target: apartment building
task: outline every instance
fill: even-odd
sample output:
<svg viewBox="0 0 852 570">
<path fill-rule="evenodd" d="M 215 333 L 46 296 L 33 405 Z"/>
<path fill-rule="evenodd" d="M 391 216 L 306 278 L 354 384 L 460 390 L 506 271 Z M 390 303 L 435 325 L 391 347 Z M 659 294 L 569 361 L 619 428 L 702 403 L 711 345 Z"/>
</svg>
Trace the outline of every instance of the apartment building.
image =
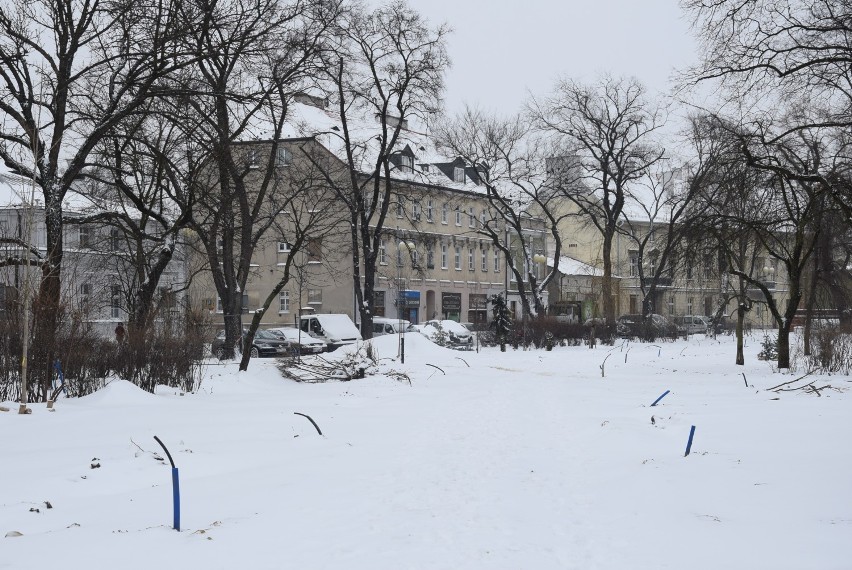
<svg viewBox="0 0 852 570">
<path fill-rule="evenodd" d="M 459 159 L 444 159 L 431 150 L 427 135 L 406 128 L 400 150 L 391 156 L 393 190 L 379 245 L 374 298 L 374 316 L 400 317 L 417 324 L 436 317 L 482 324 L 489 319 L 488 298 L 496 293 L 507 294 L 510 303 L 519 306 L 514 278 L 507 272 L 503 255 L 481 228 L 493 216 L 476 172 Z M 358 321 L 348 212 L 335 194 L 319 184 L 315 193 L 325 193 L 325 200 L 291 209 L 322 209 L 322 220 L 299 254 L 290 256 L 294 211 L 284 211 L 251 259 L 252 272 L 243 293 L 242 313 L 255 314 L 284 273 L 285 265 L 290 258 L 290 279 L 261 319 L 262 326 L 294 325 L 301 312 L 344 313 Z M 314 176 L 309 173 L 319 165 L 333 176 L 349 176 L 343 160 L 326 123 L 332 115 L 314 101 L 295 106 L 303 125 L 307 115 L 316 125 L 314 135 L 289 137 L 278 141 L 279 154 L 288 158 L 277 162 L 275 175 L 291 181 Z M 190 296 L 193 305 L 208 311 L 215 321 L 221 322 L 222 310 L 211 275 L 202 273 L 194 278 Z M 242 144 L 245 157 L 270 156 L 272 141 L 250 141 Z M 535 240 L 542 254 L 546 246 L 540 225 L 531 220 L 525 239 Z M 501 231 L 501 239 L 510 244 L 510 235 Z"/>
</svg>

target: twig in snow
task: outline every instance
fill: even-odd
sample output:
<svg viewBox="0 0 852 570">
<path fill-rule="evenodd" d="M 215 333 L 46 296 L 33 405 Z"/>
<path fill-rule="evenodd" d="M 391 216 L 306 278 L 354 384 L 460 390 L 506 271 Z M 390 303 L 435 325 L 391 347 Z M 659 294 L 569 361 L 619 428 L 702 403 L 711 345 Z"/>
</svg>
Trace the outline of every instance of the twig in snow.
<svg viewBox="0 0 852 570">
<path fill-rule="evenodd" d="M 776 389 L 786 385 L 791 384 L 800 380 L 801 380 L 814 373 L 818 369 L 814 369 L 802 376 L 793 380 L 785 382 L 771 388 L 766 389 L 769 391 L 776 390 Z"/>
<path fill-rule="evenodd" d="M 460 360 L 465 363 L 468 368 L 469 366 L 469 364 L 463 359 L 459 357 L 455 357 L 455 358 Z"/>
<path fill-rule="evenodd" d="M 446 375 L 444 371 L 441 368 L 431 364 L 427 363 L 425 364 L 428 366 L 430 366 L 437 369 L 438 370 L 442 372 L 442 374 Z"/>
</svg>

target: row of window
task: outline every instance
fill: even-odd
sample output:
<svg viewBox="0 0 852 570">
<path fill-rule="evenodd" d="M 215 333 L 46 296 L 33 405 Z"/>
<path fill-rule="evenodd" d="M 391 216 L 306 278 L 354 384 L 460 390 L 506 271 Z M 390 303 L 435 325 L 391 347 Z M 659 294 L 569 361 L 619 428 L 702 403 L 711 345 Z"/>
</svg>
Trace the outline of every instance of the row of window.
<svg viewBox="0 0 852 570">
<path fill-rule="evenodd" d="M 85 248 L 92 248 L 99 245 L 99 237 L 94 227 L 83 225 L 78 228 L 78 247 L 82 249 Z M 110 228 L 108 238 L 105 242 L 109 251 L 119 251 L 122 249 L 121 236 L 121 231 L 117 228 Z"/>
<path fill-rule="evenodd" d="M 468 224 L 468 228 L 484 227 L 486 222 L 486 210 L 480 211 L 478 219 L 474 207 L 469 207 L 467 212 Z M 426 221 L 434 223 L 434 199 L 428 198 L 426 206 Z M 397 203 L 396 210 L 396 216 L 399 218 L 404 218 L 406 213 L 405 198 L 400 196 Z M 449 203 L 444 203 L 441 208 L 441 224 L 449 224 L 450 208 Z M 421 205 L 420 201 L 414 201 L 412 205 L 412 219 L 418 222 L 421 218 Z M 453 211 L 456 226 L 462 227 L 464 213 L 458 205 Z"/>
<path fill-rule="evenodd" d="M 441 244 L 440 254 L 441 268 L 447 271 L 450 252 L 448 244 Z M 467 248 L 467 266 L 469 271 L 475 271 L 477 263 L 476 248 Z M 462 267 L 463 248 L 459 246 L 453 246 L 454 269 L 460 271 Z M 479 259 L 480 271 L 487 273 L 489 265 L 487 250 L 480 250 Z M 388 261 L 386 240 L 382 240 L 379 251 L 379 263 L 386 266 Z M 435 252 L 431 247 L 426 250 L 426 269 L 435 269 Z M 492 251 L 492 267 L 494 272 L 500 272 L 500 252 L 495 247 Z M 409 251 L 412 266 L 418 267 L 420 260 L 419 251 L 415 248 Z M 396 256 L 396 262 L 398 266 L 403 266 L 404 248 L 398 248 Z"/>
</svg>

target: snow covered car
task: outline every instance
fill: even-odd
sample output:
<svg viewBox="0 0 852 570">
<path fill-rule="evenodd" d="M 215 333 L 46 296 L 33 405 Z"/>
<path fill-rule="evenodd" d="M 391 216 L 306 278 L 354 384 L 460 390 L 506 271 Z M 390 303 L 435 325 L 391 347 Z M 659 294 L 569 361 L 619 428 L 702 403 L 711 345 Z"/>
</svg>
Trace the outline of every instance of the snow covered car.
<svg viewBox="0 0 852 570">
<path fill-rule="evenodd" d="M 616 322 L 616 329 L 619 336 L 626 338 L 676 338 L 678 334 L 678 330 L 676 325 L 664 316 L 657 314 L 648 315 L 646 319 L 640 314 L 630 314 L 619 317 Z"/>
<path fill-rule="evenodd" d="M 473 344 L 473 336 L 470 330 L 463 325 L 453 320 L 431 320 L 426 322 L 421 330 L 422 335 L 423 334 L 435 342 L 439 334 L 439 330 L 446 334 L 449 342 L 453 347 L 468 348 Z"/>
<path fill-rule="evenodd" d="M 286 356 L 289 352 L 289 343 L 285 340 L 265 330 L 257 330 L 251 348 L 250 356 L 253 358 L 262 357 L 267 357 Z M 221 360 L 224 356 L 225 329 L 219 331 L 211 346 L 212 355 Z M 245 330 L 239 344 L 241 349 L 246 332 Z"/>
<path fill-rule="evenodd" d="M 382 317 L 373 317 L 373 337 L 389 334 L 398 334 L 401 332 L 415 332 L 418 330 L 407 320 Z"/>
<path fill-rule="evenodd" d="M 283 327 L 279 328 L 267 329 L 272 333 L 288 341 L 291 345 L 291 349 L 298 348 L 299 354 L 306 355 L 322 353 L 328 348 L 324 341 L 315 338 L 306 333 L 296 328 Z"/>
<path fill-rule="evenodd" d="M 315 314 L 313 315 L 301 315 L 300 320 L 300 326 L 301 330 L 316 338 L 325 342 L 328 346 L 328 350 L 332 351 L 346 345 L 350 345 L 362 340 L 360 332 L 347 314 Z"/>
</svg>

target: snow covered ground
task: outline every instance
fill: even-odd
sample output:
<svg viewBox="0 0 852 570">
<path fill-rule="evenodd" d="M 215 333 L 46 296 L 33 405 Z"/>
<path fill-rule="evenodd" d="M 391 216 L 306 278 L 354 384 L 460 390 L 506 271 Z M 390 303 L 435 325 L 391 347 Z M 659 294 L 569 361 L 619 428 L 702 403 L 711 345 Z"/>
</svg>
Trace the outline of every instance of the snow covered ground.
<svg viewBox="0 0 852 570">
<path fill-rule="evenodd" d="M 59 401 L 53 414 L 37 403 L 31 416 L 0 412 L 0 569 L 83 568 L 523 569 L 852 568 L 852 444 L 852 403 L 849 376 L 821 377 L 822 395 L 765 390 L 797 376 L 774 374 L 770 364 L 756 360 L 758 339 L 749 342 L 746 367 L 734 367 L 733 338 L 703 339 L 650 345 L 522 351 L 455 352 L 437 347 L 416 334 L 408 334 L 405 365 L 385 360 L 385 366 L 410 373 L 412 385 L 380 375 L 349 382 L 302 384 L 282 379 L 271 361 L 253 361 L 249 373 L 237 374 L 236 364 L 210 364 L 199 392 L 183 396 L 165 387 L 154 396 L 118 380 L 91 397 Z M 168 445 L 180 472 L 182 532 L 172 530 L 171 468 L 154 454 L 163 454 L 152 436 L 157 435 Z M 381 356 L 396 356 L 396 336 L 374 340 Z M 691 425 L 697 426 L 691 455 L 683 457 Z M 324 433 L 320 436 L 296 411 L 312 416 Z M 649 406 L 664 390 L 672 390 L 655 408 Z M 608 353 L 604 378 L 599 368 Z"/>
</svg>

